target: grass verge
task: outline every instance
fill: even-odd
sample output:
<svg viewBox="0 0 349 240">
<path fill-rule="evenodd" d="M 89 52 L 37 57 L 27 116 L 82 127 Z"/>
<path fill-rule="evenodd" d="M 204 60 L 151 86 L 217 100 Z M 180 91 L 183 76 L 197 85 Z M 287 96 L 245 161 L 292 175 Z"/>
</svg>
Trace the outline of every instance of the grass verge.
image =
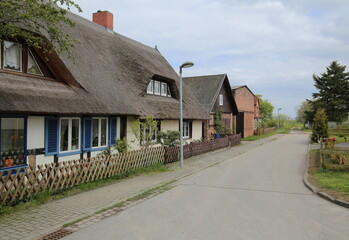
<svg viewBox="0 0 349 240">
<path fill-rule="evenodd" d="M 275 135 L 279 133 L 278 131 L 275 131 L 267 134 L 261 135 L 255 135 L 246 137 L 241 139 L 243 141 L 253 141 L 265 138 L 271 136 Z"/>
<path fill-rule="evenodd" d="M 0 204 L 0 221 L 8 217 L 13 216 L 17 213 L 22 212 L 28 211 L 39 207 L 43 204 L 47 203 L 51 201 L 71 196 L 79 193 L 88 191 L 109 185 L 113 184 L 123 179 L 145 174 L 147 175 L 151 175 L 163 172 L 170 171 L 170 167 L 162 164 L 155 164 L 155 165 L 128 171 L 122 174 L 112 177 L 104 179 L 86 183 L 81 184 L 72 188 L 54 192 L 50 192 L 48 191 L 40 193 L 35 197 L 29 199 L 25 199 L 17 202 L 12 206 L 5 206 Z"/>
<path fill-rule="evenodd" d="M 310 155 L 309 177 L 308 179 L 310 183 L 320 190 L 328 194 L 333 196 L 335 198 L 343 200 L 349 202 L 349 172 L 330 171 L 328 170 L 324 171 L 321 166 L 319 157 L 318 150 L 314 150 L 310 152 Z"/>
</svg>

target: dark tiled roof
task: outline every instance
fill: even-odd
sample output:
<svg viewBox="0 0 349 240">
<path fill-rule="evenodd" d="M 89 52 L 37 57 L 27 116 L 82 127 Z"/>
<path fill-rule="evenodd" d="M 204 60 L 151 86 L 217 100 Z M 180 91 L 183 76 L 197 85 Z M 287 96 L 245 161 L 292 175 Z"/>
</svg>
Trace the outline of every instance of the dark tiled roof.
<svg viewBox="0 0 349 240">
<path fill-rule="evenodd" d="M 170 119 L 179 119 L 179 103 L 178 98 L 179 76 L 157 49 L 152 48 L 116 33 L 108 32 L 105 28 L 74 14 L 69 13 L 70 18 L 77 24 L 74 28 L 63 27 L 64 31 L 80 41 L 72 51 L 76 59 L 76 64 L 65 56 L 60 56 L 60 58 L 81 87 L 71 87 L 63 83 L 49 81 L 41 79 L 35 79 L 28 76 L 22 76 L 4 73 L 0 73 L 0 111 L 18 113 L 71 114 L 99 114 L 132 115 L 142 117 L 153 114 L 155 118 Z M 155 74 L 173 82 L 174 98 L 152 97 L 146 94 L 146 87 Z M 197 101 L 191 92 L 184 87 L 183 91 L 184 109 L 184 119 L 209 119 L 208 115 Z"/>
<path fill-rule="evenodd" d="M 189 77 L 183 78 L 183 85 L 186 84 L 190 89 L 203 107 L 205 108 L 206 112 L 210 113 L 211 112 L 219 94 L 221 88 L 224 82 L 228 85 L 230 90 L 230 84 L 228 78 L 226 74 L 218 74 L 220 75 L 197 76 L 193 77 Z M 234 111 L 238 112 L 237 111 L 237 107 L 232 95 L 231 94 L 231 99 L 234 107 Z"/>
</svg>

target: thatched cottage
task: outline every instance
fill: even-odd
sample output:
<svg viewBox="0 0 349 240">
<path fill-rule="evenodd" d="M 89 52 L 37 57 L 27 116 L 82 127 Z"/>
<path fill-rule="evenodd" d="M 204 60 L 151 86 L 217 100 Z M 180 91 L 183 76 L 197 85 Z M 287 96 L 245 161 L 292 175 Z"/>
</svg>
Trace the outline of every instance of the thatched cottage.
<svg viewBox="0 0 349 240">
<path fill-rule="evenodd" d="M 19 42 L 10 39 L 1 41 L 0 56 L 0 124 L 1 128 L 0 149 L 0 170 L 9 169 L 29 164 L 41 164 L 95 156 L 109 146 L 115 144 L 115 139 L 125 137 L 130 144 L 134 138 L 130 131 L 130 124 L 136 119 L 152 115 L 161 122 L 161 130 L 179 130 L 179 76 L 157 49 L 145 45 L 114 32 L 112 29 L 111 12 L 96 12 L 95 23 L 74 14 L 68 14 L 77 25 L 73 28 L 66 28 L 65 31 L 81 42 L 72 50 L 76 60 L 76 64 L 64 55 L 50 54 L 47 61 L 40 50 L 30 48 Z M 184 82 L 183 96 L 184 104 L 184 125 L 188 139 L 201 139 L 204 131 L 203 127 L 209 116 L 186 87 Z M 132 148 L 140 147 L 137 142 Z"/>
</svg>

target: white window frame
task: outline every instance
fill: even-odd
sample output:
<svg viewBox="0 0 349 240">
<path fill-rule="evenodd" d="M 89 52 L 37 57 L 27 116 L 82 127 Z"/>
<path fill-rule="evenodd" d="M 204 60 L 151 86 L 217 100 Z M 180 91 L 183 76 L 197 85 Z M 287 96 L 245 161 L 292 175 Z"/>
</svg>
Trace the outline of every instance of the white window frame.
<svg viewBox="0 0 349 240">
<path fill-rule="evenodd" d="M 23 55 L 22 57 L 23 52 L 23 48 L 22 44 L 10 41 L 5 41 L 7 42 L 13 43 L 15 45 L 19 45 L 20 47 L 20 52 L 19 67 L 20 69 L 18 70 L 6 68 L 5 67 L 4 65 L 6 61 L 5 60 L 5 42 L 4 40 L 3 43 L 3 50 L 2 54 L 3 60 L 1 67 L 2 65 L 2 69 L 10 71 L 19 72 L 23 72 Z"/>
<path fill-rule="evenodd" d="M 161 96 L 167 96 L 167 83 L 163 82 L 160 82 L 160 86 Z"/>
<path fill-rule="evenodd" d="M 26 72 L 31 75 L 42 76 L 43 76 L 42 70 L 41 69 L 35 57 L 29 48 L 28 49 L 27 63 L 27 67 Z M 29 64 L 29 54 L 34 61 L 40 72 L 39 74 L 34 73 L 30 73 L 28 70 Z"/>
<path fill-rule="evenodd" d="M 93 146 L 93 139 L 92 142 L 92 147 L 93 149 L 98 148 L 107 147 L 108 145 L 108 135 L 109 133 L 108 128 L 109 130 L 108 122 L 108 118 L 102 117 L 94 117 L 92 120 L 92 134 L 93 136 L 93 125 L 94 121 L 93 120 L 95 120 L 97 119 L 99 123 L 98 124 L 98 144 L 97 146 Z M 102 123 L 101 125 L 102 119 L 106 120 L 106 143 L 105 145 L 101 145 L 101 139 L 102 131 L 101 133 L 102 127 Z"/>
<path fill-rule="evenodd" d="M 167 97 L 172 97 L 171 94 L 170 88 L 168 84 L 167 86 Z"/>
<path fill-rule="evenodd" d="M 161 91 L 161 82 L 159 81 L 154 80 L 154 95 L 160 95 Z M 158 92 L 156 91 L 156 87 L 158 84 Z"/>
<path fill-rule="evenodd" d="M 147 93 L 150 94 L 154 94 L 154 80 L 151 80 L 147 88 Z"/>
<path fill-rule="evenodd" d="M 77 152 L 81 150 L 81 120 L 80 118 L 76 118 L 73 117 L 69 118 L 60 118 L 59 120 L 59 152 L 62 153 Z M 68 120 L 68 150 L 64 151 L 62 151 L 60 150 L 61 148 L 61 121 L 63 120 Z M 76 149 L 72 150 L 72 122 L 73 118 L 75 120 L 79 120 L 79 138 L 78 149 Z"/>
<path fill-rule="evenodd" d="M 190 136 L 190 125 L 189 121 L 183 121 L 183 138 L 189 138 Z M 186 135 L 186 131 L 187 129 L 187 133 Z"/>
<path fill-rule="evenodd" d="M 223 95 L 221 94 L 219 94 L 219 105 L 222 106 L 223 106 Z"/>
</svg>

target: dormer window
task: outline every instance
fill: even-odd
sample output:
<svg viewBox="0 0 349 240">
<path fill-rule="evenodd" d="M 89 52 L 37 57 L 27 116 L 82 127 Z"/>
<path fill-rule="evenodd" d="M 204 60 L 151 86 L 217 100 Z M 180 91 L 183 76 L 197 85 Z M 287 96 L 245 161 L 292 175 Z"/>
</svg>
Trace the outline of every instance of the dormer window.
<svg viewBox="0 0 349 240">
<path fill-rule="evenodd" d="M 0 59 L 1 65 L 0 65 L 3 70 L 15 71 L 16 72 L 21 72 L 34 75 L 44 76 L 34 55 L 28 47 L 23 45 L 22 44 L 4 40 L 0 46 Z M 2 63 L 1 61 L 2 58 Z"/>
<path fill-rule="evenodd" d="M 30 74 L 31 74 L 43 76 L 42 72 L 35 59 L 32 54 L 30 50 L 28 52 L 28 56 L 27 73 Z"/>
<path fill-rule="evenodd" d="M 156 80 L 151 80 L 148 86 L 147 91 L 148 94 L 157 95 L 168 97 L 171 97 L 171 94 L 169 86 L 166 82 L 164 82 Z"/>
<path fill-rule="evenodd" d="M 3 68 L 9 70 L 18 71 L 22 71 L 22 47 L 20 44 L 7 41 L 4 41 L 3 54 Z"/>
</svg>

